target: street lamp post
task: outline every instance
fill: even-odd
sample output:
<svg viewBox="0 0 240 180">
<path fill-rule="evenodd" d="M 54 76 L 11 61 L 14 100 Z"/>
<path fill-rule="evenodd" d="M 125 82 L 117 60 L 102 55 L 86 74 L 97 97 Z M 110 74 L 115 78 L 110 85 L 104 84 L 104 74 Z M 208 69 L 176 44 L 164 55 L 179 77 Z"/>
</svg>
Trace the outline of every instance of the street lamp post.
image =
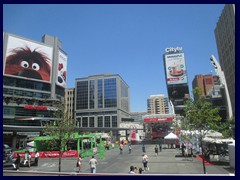
<svg viewBox="0 0 240 180">
<path fill-rule="evenodd" d="M 222 71 L 221 67 L 214 56 L 212 55 L 211 54 L 210 60 L 215 69 L 215 71 L 219 77 L 221 82 L 221 85 L 224 86 L 226 96 L 227 100 L 228 114 L 228 118 L 231 119 L 232 119 L 233 114 L 232 111 L 231 101 L 230 98 L 227 85 L 225 78 L 224 72 Z"/>
</svg>

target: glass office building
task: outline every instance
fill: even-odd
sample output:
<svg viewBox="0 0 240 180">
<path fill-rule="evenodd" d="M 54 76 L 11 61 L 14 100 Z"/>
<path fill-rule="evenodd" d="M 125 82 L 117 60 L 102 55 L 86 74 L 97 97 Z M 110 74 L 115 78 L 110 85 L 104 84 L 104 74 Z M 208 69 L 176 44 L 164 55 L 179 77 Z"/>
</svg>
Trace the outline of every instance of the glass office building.
<svg viewBox="0 0 240 180">
<path fill-rule="evenodd" d="M 103 74 L 99 75 L 90 76 L 85 78 L 77 78 L 75 81 L 75 114 L 77 127 L 92 127 L 96 128 L 107 127 L 119 127 L 120 123 L 121 122 L 126 119 L 130 119 L 129 94 L 129 87 L 125 82 L 119 75 L 115 74 Z"/>
</svg>

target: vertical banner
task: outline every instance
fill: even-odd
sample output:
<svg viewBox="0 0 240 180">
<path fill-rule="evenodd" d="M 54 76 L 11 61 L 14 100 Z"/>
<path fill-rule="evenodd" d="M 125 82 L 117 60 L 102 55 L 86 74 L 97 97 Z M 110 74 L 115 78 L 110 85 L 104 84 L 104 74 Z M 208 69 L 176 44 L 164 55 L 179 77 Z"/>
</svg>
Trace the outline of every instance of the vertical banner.
<svg viewBox="0 0 240 180">
<path fill-rule="evenodd" d="M 131 142 L 135 142 L 136 140 L 136 129 L 131 129 L 130 132 Z"/>
<path fill-rule="evenodd" d="M 56 84 L 65 88 L 66 87 L 66 83 L 67 69 L 67 58 L 66 54 L 65 54 L 61 51 L 59 49 L 58 64 L 58 71 L 56 80 Z"/>
</svg>

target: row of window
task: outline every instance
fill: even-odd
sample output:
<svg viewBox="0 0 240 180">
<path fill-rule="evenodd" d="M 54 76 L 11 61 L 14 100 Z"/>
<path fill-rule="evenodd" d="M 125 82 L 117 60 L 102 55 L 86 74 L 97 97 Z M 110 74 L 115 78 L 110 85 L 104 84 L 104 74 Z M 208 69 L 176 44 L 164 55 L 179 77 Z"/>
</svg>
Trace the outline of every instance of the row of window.
<svg viewBox="0 0 240 180">
<path fill-rule="evenodd" d="M 80 127 L 118 127 L 117 120 L 117 116 L 99 116 L 98 118 L 97 116 L 97 120 L 95 123 L 95 118 L 93 117 L 87 117 L 77 118 L 77 126 Z"/>
<path fill-rule="evenodd" d="M 44 110 L 41 111 L 37 110 L 31 110 L 25 109 L 21 107 L 12 107 L 4 106 L 3 109 L 3 115 L 6 116 L 18 116 L 35 117 L 53 117 L 53 112 Z"/>
<path fill-rule="evenodd" d="M 10 95 L 14 96 L 14 95 L 18 96 L 27 97 L 36 98 L 49 99 L 51 97 L 50 93 L 45 93 L 35 92 L 23 90 L 12 89 L 8 88 L 3 88 L 3 94 Z"/>
<path fill-rule="evenodd" d="M 117 111 L 100 111 L 96 112 L 88 112 L 76 113 L 76 116 L 87 116 L 102 115 L 117 114 Z"/>
<path fill-rule="evenodd" d="M 77 95 L 76 104 L 76 109 L 89 109 L 87 108 L 94 109 L 95 107 L 95 102 L 97 102 L 98 108 L 103 108 L 103 104 L 105 109 L 106 108 L 117 107 L 117 95 L 116 78 L 108 78 L 110 79 L 98 80 L 97 87 L 98 85 L 97 90 L 95 86 L 94 80 L 86 81 L 81 81 L 77 82 L 77 87 L 76 91 Z M 98 94 L 96 98 L 94 95 L 96 90 Z M 104 89 L 102 83 L 104 80 Z"/>
</svg>

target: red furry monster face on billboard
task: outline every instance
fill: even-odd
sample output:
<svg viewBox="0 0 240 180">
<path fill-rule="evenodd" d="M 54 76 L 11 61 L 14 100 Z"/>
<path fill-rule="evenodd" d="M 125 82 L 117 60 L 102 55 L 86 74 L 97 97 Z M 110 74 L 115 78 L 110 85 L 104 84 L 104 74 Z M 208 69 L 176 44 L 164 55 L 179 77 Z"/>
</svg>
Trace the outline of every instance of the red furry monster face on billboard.
<svg viewBox="0 0 240 180">
<path fill-rule="evenodd" d="M 11 53 L 6 59 L 5 74 L 7 74 L 25 77 L 27 78 L 31 78 L 46 81 L 50 81 L 51 68 L 50 65 L 50 59 L 42 52 L 36 50 L 36 49 L 32 51 L 29 47 L 24 47 L 26 48 L 16 48 L 11 51 Z"/>
</svg>

